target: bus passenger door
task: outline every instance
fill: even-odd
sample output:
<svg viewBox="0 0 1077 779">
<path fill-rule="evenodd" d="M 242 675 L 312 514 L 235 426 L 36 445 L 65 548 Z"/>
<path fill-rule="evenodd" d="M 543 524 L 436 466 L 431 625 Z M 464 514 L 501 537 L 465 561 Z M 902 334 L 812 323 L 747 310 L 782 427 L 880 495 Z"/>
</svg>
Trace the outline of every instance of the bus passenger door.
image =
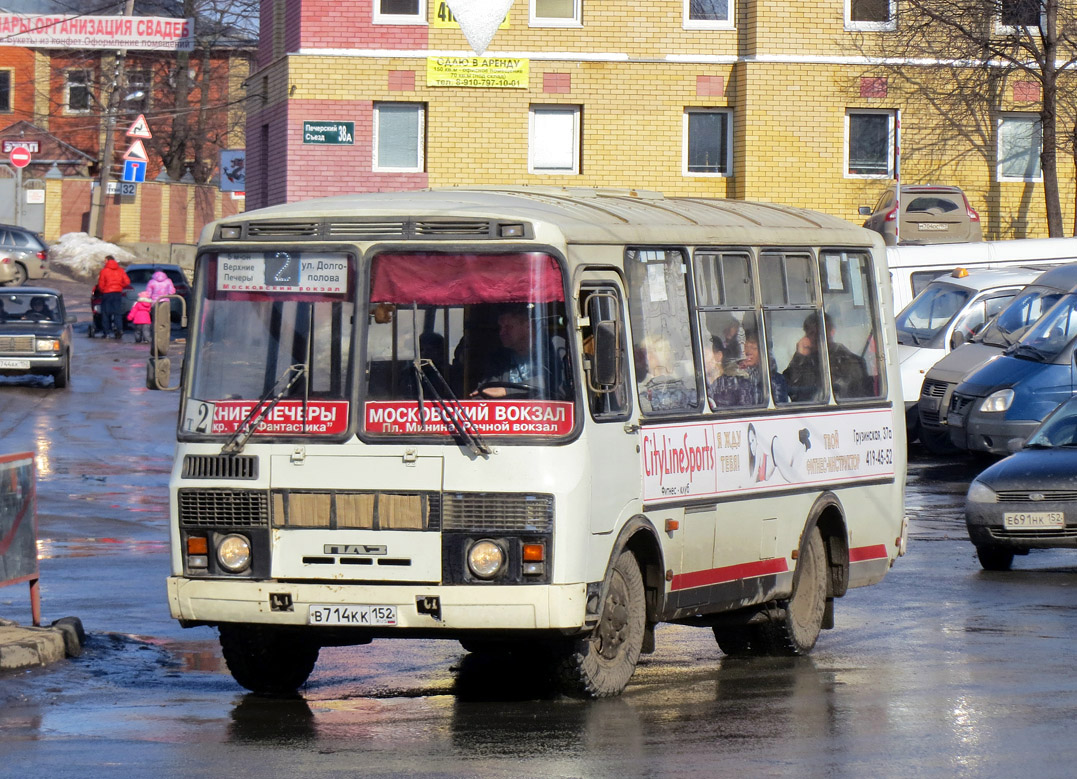
<svg viewBox="0 0 1077 779">
<path fill-rule="evenodd" d="M 583 395 L 587 410 L 585 432 L 590 461 L 591 485 L 590 531 L 595 534 L 611 532 L 627 504 L 640 494 L 639 456 L 637 452 L 637 430 L 629 424 L 632 412 L 632 395 L 629 382 L 624 302 L 619 277 L 614 272 L 586 272 L 578 289 L 577 298 Z"/>
</svg>

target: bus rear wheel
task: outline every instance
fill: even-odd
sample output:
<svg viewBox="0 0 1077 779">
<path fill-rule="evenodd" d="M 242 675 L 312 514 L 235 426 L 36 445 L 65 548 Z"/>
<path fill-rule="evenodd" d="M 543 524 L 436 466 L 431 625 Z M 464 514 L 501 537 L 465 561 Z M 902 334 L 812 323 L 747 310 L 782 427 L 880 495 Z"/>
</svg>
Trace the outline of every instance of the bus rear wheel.
<svg viewBox="0 0 1077 779">
<path fill-rule="evenodd" d="M 712 629 L 719 648 L 726 655 L 734 657 L 742 657 L 762 654 L 764 648 L 759 625 L 740 625 L 736 626 L 717 626 Z"/>
<path fill-rule="evenodd" d="M 801 550 L 794 578 L 792 595 L 786 603 L 782 617 L 760 625 L 759 634 L 766 654 L 792 656 L 808 654 L 814 646 L 822 627 L 826 607 L 827 587 L 827 558 L 821 533 L 817 527 L 812 529 L 811 534 Z"/>
<path fill-rule="evenodd" d="M 571 642 L 565 649 L 558 663 L 557 675 L 564 693 L 593 698 L 613 697 L 623 691 L 634 671 L 642 648 L 646 625 L 645 592 L 639 564 L 631 552 L 625 551 L 617 558 L 608 576 L 606 592 L 599 621 L 589 636 Z"/>
<path fill-rule="evenodd" d="M 293 696 L 306 681 L 314 668 L 320 649 L 318 645 L 302 639 L 294 633 L 254 625 L 220 625 L 219 631 L 222 654 L 235 681 L 255 694 L 271 697 Z"/>
</svg>

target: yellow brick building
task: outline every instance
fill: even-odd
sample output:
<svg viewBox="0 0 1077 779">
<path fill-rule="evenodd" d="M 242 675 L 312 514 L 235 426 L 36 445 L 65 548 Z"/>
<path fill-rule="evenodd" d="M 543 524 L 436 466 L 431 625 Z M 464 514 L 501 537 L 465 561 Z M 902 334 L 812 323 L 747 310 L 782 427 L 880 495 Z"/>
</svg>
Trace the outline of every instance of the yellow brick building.
<svg viewBox="0 0 1077 779">
<path fill-rule="evenodd" d="M 985 238 L 1047 235 L 1042 184 L 1033 173 L 1035 138 L 1023 136 L 1038 117 L 1040 92 L 1026 77 L 999 82 L 993 102 L 964 127 L 949 120 L 948 70 L 936 62 L 883 63 L 888 40 L 900 34 L 900 0 L 819 0 L 797 3 L 714 0 L 514 0 L 480 59 L 443 0 L 363 0 L 347 5 L 321 0 L 270 0 L 264 3 L 258 68 L 248 83 L 248 208 L 353 191 L 398 190 L 429 186 L 530 184 L 645 188 L 672 194 L 763 200 L 818 209 L 859 223 L 858 206 L 872 205 L 899 169 L 902 182 L 961 185 L 982 218 Z M 1058 166 L 1065 224 L 1073 223 L 1074 169 L 1063 156 Z M 1000 171 L 1000 136 L 1007 137 L 1005 169 Z"/>
</svg>

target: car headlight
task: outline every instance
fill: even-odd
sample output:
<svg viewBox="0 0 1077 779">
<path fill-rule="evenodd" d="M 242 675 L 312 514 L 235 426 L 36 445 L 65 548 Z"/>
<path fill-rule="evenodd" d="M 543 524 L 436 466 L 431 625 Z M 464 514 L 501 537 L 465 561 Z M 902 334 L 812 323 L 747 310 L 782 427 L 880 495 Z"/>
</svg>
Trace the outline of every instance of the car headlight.
<svg viewBox="0 0 1077 779">
<path fill-rule="evenodd" d="M 978 480 L 973 480 L 970 485 L 966 498 L 967 502 L 978 503 L 997 503 L 997 493 L 984 483 Z"/>
<path fill-rule="evenodd" d="M 217 560 L 225 570 L 234 573 L 242 572 L 249 567 L 251 559 L 251 548 L 249 540 L 244 535 L 230 534 L 220 540 L 217 546 Z"/>
<path fill-rule="evenodd" d="M 36 339 L 35 348 L 36 352 L 56 352 L 60 351 L 61 343 L 58 339 L 40 339 Z"/>
<path fill-rule="evenodd" d="M 502 547 L 494 541 L 488 540 L 481 540 L 472 545 L 467 554 L 468 567 L 475 576 L 482 579 L 490 579 L 499 573 L 505 565 L 506 556 Z"/>
<path fill-rule="evenodd" d="M 985 398 L 982 402 L 981 407 L 981 411 L 987 413 L 997 413 L 1006 411 L 1010 408 L 1014 398 L 1014 391 L 1011 389 L 1003 389 L 995 392 Z"/>
</svg>

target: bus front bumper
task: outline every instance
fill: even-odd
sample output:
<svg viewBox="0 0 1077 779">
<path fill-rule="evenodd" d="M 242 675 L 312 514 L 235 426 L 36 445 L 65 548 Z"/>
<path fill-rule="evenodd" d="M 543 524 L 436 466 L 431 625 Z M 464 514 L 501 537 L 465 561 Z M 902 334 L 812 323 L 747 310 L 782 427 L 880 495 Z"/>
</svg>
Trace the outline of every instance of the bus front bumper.
<svg viewBox="0 0 1077 779">
<path fill-rule="evenodd" d="M 311 621 L 311 606 L 395 606 L 396 624 L 384 629 L 390 632 L 415 630 L 428 631 L 487 630 L 579 630 L 585 625 L 587 584 L 515 586 L 451 586 L 283 583 L 268 581 L 200 579 L 172 576 L 166 581 L 172 618 L 191 624 L 239 623 L 320 627 Z"/>
</svg>

